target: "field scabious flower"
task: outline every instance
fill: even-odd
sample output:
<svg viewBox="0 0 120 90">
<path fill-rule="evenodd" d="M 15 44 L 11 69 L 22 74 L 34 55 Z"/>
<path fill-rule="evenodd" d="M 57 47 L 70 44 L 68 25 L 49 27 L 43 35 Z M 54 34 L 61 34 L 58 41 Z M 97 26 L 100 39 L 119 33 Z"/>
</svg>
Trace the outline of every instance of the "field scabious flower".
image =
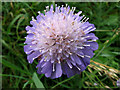
<svg viewBox="0 0 120 90">
<path fill-rule="evenodd" d="M 120 87 L 120 79 L 118 79 L 117 82 L 117 86 Z"/>
<path fill-rule="evenodd" d="M 30 21 L 30 23 L 32 26 L 33 27 L 28 26 L 26 27 L 27 33 L 27 35 L 25 43 L 28 44 L 24 46 L 24 50 L 27 55 L 28 62 L 31 63 L 32 63 L 37 57 L 39 61 L 37 66 L 38 70 L 37 72 L 40 74 L 45 74 L 46 77 L 49 77 L 53 79 L 56 78 L 61 77 L 62 73 L 63 74 L 67 75 L 67 77 L 70 77 L 81 72 L 86 69 L 86 68 L 90 63 L 90 58 L 92 58 L 94 54 L 93 51 L 94 51 L 99 48 L 97 42 L 95 42 L 98 38 L 92 33 L 89 32 L 96 30 L 94 24 L 90 24 L 87 20 L 90 18 L 86 18 L 84 15 L 82 16 L 79 15 L 83 12 L 81 11 L 77 12 L 79 13 L 74 14 L 75 8 L 73 6 L 71 10 L 70 7 L 66 5 L 65 7 L 55 6 L 55 11 L 53 5 L 51 5 L 49 9 L 49 6 L 46 7 L 46 10 L 44 10 L 45 14 L 38 12 L 39 14 L 35 20 L 32 16 L 32 21 Z"/>
</svg>

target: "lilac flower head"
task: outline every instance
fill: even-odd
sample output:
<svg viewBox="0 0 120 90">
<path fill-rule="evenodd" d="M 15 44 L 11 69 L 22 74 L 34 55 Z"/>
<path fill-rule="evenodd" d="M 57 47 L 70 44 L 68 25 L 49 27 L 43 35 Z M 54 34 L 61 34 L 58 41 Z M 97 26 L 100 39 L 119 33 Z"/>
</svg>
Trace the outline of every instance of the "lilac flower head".
<svg viewBox="0 0 120 90">
<path fill-rule="evenodd" d="M 38 12 L 40 14 L 35 18 L 37 19 L 32 18 L 32 22 L 31 20 L 30 23 L 32 26 L 33 27 L 28 26 L 26 27 L 27 33 L 27 35 L 25 43 L 28 44 L 24 46 L 24 50 L 27 55 L 28 62 L 31 63 L 37 58 L 39 61 L 38 65 L 36 66 L 38 69 L 37 73 L 38 72 L 40 74 L 45 74 L 46 77 L 49 77 L 53 79 L 56 78 L 61 77 L 62 73 L 63 74 L 67 75 L 67 77 L 70 77 L 81 72 L 86 69 L 86 68 L 90 63 L 90 58 L 92 58 L 94 54 L 93 51 L 99 48 L 97 42 L 95 42 L 98 38 L 92 33 L 89 32 L 96 30 L 94 24 L 90 24 L 87 20 L 89 19 L 84 16 L 85 15 L 81 16 L 79 15 L 83 12 L 81 11 L 77 12 L 79 13 L 74 14 L 75 8 L 73 6 L 71 10 L 69 6 L 61 7 L 56 5 L 54 11 L 53 5 L 49 6 L 46 7 L 45 14 Z"/>
<path fill-rule="evenodd" d="M 117 86 L 120 87 L 120 79 L 118 79 L 117 82 Z"/>
</svg>

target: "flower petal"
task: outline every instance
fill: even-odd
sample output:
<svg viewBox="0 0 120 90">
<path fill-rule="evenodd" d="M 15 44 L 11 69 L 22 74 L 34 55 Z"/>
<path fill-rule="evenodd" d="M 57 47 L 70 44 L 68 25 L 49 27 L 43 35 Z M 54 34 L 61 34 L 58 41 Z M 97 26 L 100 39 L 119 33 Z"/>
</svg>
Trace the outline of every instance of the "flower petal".
<svg viewBox="0 0 120 90">
<path fill-rule="evenodd" d="M 84 48 L 86 49 L 81 50 L 84 54 L 85 58 L 86 56 L 86 55 L 91 57 L 89 58 L 92 58 L 94 54 L 93 51 L 94 50 L 88 49 Z"/>
<path fill-rule="evenodd" d="M 83 61 L 87 67 L 90 63 L 90 58 L 86 57 L 85 58 L 84 56 Z"/>
<path fill-rule="evenodd" d="M 96 37 L 94 33 L 88 33 L 90 34 L 86 34 L 85 37 L 88 37 L 85 39 L 90 40 L 88 39 L 96 40 L 99 38 L 97 37 Z"/>
<path fill-rule="evenodd" d="M 46 77 L 50 77 L 52 72 L 52 63 L 51 65 L 50 61 L 46 62 L 46 65 L 42 68 L 41 72 L 45 74 Z"/>
<path fill-rule="evenodd" d="M 87 46 L 88 49 L 97 50 L 98 48 L 98 43 L 96 42 L 87 42 L 84 44 L 89 45 L 91 46 Z"/>
<path fill-rule="evenodd" d="M 81 65 L 82 64 L 81 60 L 76 54 L 72 54 L 71 57 L 71 59 L 77 63 L 77 64 Z"/>
<path fill-rule="evenodd" d="M 61 64 L 57 63 L 56 64 L 56 78 L 61 77 L 62 73 Z"/>
<path fill-rule="evenodd" d="M 70 77 L 74 75 L 73 71 L 69 68 L 69 66 L 65 63 L 63 67 L 65 68 L 63 69 L 65 74 L 68 76 L 66 77 Z"/>
<path fill-rule="evenodd" d="M 41 54 L 39 51 L 36 51 L 31 54 L 27 56 L 27 58 L 30 64 L 31 63 L 32 63 L 34 59 L 38 58 Z"/>
<path fill-rule="evenodd" d="M 29 54 L 33 51 L 30 47 L 30 45 L 25 45 L 24 48 L 24 52 L 27 54 Z"/>
</svg>

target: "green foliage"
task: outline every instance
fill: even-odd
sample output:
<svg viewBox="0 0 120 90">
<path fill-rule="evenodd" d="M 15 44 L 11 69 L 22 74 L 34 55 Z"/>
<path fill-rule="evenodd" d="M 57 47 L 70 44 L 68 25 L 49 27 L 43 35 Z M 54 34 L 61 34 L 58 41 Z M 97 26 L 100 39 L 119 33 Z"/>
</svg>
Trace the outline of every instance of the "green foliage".
<svg viewBox="0 0 120 90">
<path fill-rule="evenodd" d="M 85 16 L 90 18 L 89 22 L 95 24 L 97 30 L 95 31 L 94 32 L 99 39 L 98 41 L 97 41 L 99 45 L 99 49 L 95 52 L 94 51 L 95 55 L 91 60 L 93 60 L 86 70 L 80 73 L 80 75 L 76 75 L 72 77 L 68 78 L 64 75 L 61 77 L 57 79 L 53 79 L 47 78 L 42 74 L 42 75 L 37 74 L 35 66 L 37 65 L 37 61 L 35 60 L 33 64 L 29 64 L 27 61 L 26 55 L 24 52 L 23 48 L 26 34 L 25 27 L 28 25 L 32 18 L 30 17 L 35 16 L 37 16 L 37 12 L 39 11 L 44 12 L 45 6 L 53 4 L 64 5 L 67 3 L 55 2 L 31 2 L 27 3 L 23 2 L 12 2 L 10 3 L 2 3 L 2 40 L 0 40 L 0 43 L 1 41 L 3 46 L 2 53 L 4 55 L 0 56 L 1 58 L 2 56 L 2 74 L 0 74 L 3 78 L 2 77 L 3 88 L 56 88 L 113 88 L 117 87 L 116 84 L 117 79 L 120 78 L 120 57 L 119 59 L 120 53 L 120 33 L 120 20 L 119 22 L 120 16 L 120 4 L 118 3 L 112 3 L 106 2 L 102 3 L 98 2 L 85 2 L 87 3 L 79 2 L 68 2 L 67 4 L 71 6 L 75 6 L 76 7 L 76 11 L 74 12 L 77 12 L 81 10 Z"/>
</svg>

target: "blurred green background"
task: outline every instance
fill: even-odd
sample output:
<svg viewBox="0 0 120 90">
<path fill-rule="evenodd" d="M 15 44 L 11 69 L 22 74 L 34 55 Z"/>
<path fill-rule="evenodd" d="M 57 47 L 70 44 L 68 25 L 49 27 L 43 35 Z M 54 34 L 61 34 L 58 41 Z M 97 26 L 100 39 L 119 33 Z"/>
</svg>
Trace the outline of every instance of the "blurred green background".
<svg viewBox="0 0 120 90">
<path fill-rule="evenodd" d="M 56 88 L 115 88 L 117 87 L 116 82 L 120 77 L 120 57 L 119 59 L 120 53 L 120 3 L 101 2 L 85 2 L 87 3 L 79 2 L 58 2 L 32 2 L 34 3 L 28 2 L 29 3 L 21 2 L 13 2 L 7 3 L 3 2 L 2 5 L 2 41 L 1 39 L 2 45 L 2 77 L 2 84 L 3 88 Z M 91 63 L 87 68 L 87 69 L 78 75 L 68 78 L 64 75 L 63 76 L 57 79 L 53 79 L 47 78 L 43 75 L 40 75 L 36 73 L 37 69 L 35 67 L 38 63 L 36 59 L 33 64 L 29 64 L 23 49 L 26 34 L 25 27 L 30 24 L 31 19 L 32 16 L 36 17 L 38 11 L 44 12 L 45 6 L 53 4 L 64 5 L 67 3 L 70 7 L 76 7 L 76 13 L 79 11 L 83 11 L 82 15 L 84 14 L 85 16 L 90 18 L 88 22 L 95 24 L 96 28 L 97 28 L 95 32 L 94 30 L 95 35 L 100 39 L 97 41 L 99 45 L 99 49 L 94 52 L 95 56 L 91 59 Z"/>
</svg>

